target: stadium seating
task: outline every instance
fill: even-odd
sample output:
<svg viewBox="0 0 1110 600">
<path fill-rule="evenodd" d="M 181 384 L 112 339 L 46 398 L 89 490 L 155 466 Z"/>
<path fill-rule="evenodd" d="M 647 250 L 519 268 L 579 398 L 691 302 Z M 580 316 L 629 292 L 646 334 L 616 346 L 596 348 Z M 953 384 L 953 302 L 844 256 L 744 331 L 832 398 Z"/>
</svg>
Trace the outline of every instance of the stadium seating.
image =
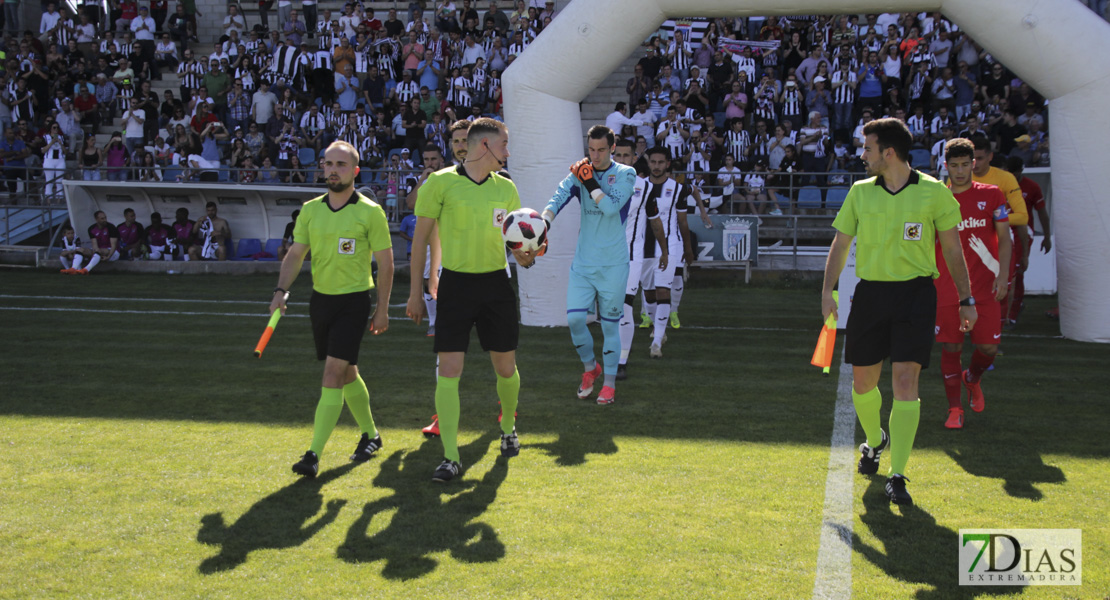
<svg viewBox="0 0 1110 600">
<path fill-rule="evenodd" d="M 819 187 L 812 186 L 804 186 L 799 191 L 797 205 L 799 209 L 818 209 L 822 208 L 822 193 Z"/>
<path fill-rule="evenodd" d="M 261 261 L 274 261 L 278 260 L 277 257 L 282 244 L 282 240 L 277 238 L 272 238 L 267 240 L 264 248 L 264 252 L 271 254 L 273 258 L 262 258 Z"/>
<path fill-rule="evenodd" d="M 298 152 L 298 158 L 302 166 L 311 166 L 315 165 L 317 159 L 315 150 L 312 148 L 301 147 Z"/>
<path fill-rule="evenodd" d="M 262 252 L 262 244 L 260 240 L 255 238 L 244 238 L 239 240 L 235 256 L 230 260 L 241 261 L 247 261 L 254 260 L 253 255 Z"/>
<path fill-rule="evenodd" d="M 929 151 L 924 149 L 914 149 L 910 151 L 910 158 L 911 166 L 916 169 L 929 169 L 931 162 L 931 155 Z"/>
<path fill-rule="evenodd" d="M 839 209 L 843 204 L 849 191 L 849 187 L 832 187 L 827 190 L 825 202 L 825 207 L 831 209 Z"/>
</svg>

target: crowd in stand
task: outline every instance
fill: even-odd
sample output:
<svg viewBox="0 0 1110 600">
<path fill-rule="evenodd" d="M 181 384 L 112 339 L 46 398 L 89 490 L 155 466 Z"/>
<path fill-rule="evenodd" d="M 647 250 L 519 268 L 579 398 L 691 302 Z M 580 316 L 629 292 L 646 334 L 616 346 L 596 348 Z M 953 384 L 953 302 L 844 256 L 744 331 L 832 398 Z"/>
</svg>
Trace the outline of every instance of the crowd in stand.
<svg viewBox="0 0 1110 600">
<path fill-rule="evenodd" d="M 56 180 L 65 170 L 67 158 L 76 163 L 84 180 L 143 181 L 216 181 L 224 177 L 244 183 L 315 183 L 320 150 L 339 138 L 360 148 L 365 184 L 373 184 L 392 198 L 404 194 L 405 174 L 429 143 L 447 154 L 447 125 L 456 120 L 502 114 L 500 75 L 554 17 L 554 3 L 483 1 L 482 18 L 470 0 L 409 3 L 409 13 L 379 15 L 359 2 L 347 3 L 338 15 L 306 1 L 298 11 L 289 0 L 259 2 L 258 11 L 246 18 L 237 5 L 228 6 L 219 40 L 209 45 L 198 42 L 195 1 L 185 0 L 170 7 L 162 0 L 140 5 L 133 0 L 112 1 L 106 14 L 96 2 L 83 4 L 76 15 L 61 14 L 54 3 L 45 4 L 37 34 L 30 28 L 20 34 L 15 23 L 5 23 L 6 54 L 0 79 L 0 157 L 8 189 L 14 193 L 28 166 L 42 164 L 48 182 L 46 196 L 60 195 Z M 174 72 L 180 85 L 158 97 L 150 83 Z M 110 133 L 107 143 L 98 145 L 95 133 Z"/>
<path fill-rule="evenodd" d="M 692 29 L 678 26 L 673 35 L 652 37 L 627 84 L 628 102 L 618 104 L 608 121 L 642 152 L 653 145 L 663 144 L 696 184 L 716 189 L 724 198 L 747 204 L 748 212 L 780 214 L 779 197 L 803 184 L 847 184 L 845 176 L 807 174 L 862 170 L 863 125 L 874 118 L 895 117 L 907 122 L 918 147 L 914 167 L 943 177 L 943 142 L 954 137 L 986 136 L 994 145 L 999 160 L 1019 155 L 1027 166 L 1048 166 L 1050 153 L 1045 99 L 939 12 L 828 16 L 824 15 L 712 20 L 695 43 L 685 36 Z"/>
<path fill-rule="evenodd" d="M 45 169 L 47 195 L 61 195 L 57 180 L 72 160 L 85 180 L 149 181 L 230 179 L 250 183 L 316 183 L 319 151 L 334 139 L 348 140 L 362 151 L 363 183 L 377 187 L 383 198 L 401 198 L 426 144 L 438 146 L 447 157 L 447 127 L 453 120 L 502 114 L 500 75 L 554 17 L 554 2 L 482 0 L 481 14 L 476 0 L 411 2 L 407 14 L 390 9 L 384 19 L 356 1 L 318 15 L 316 3 L 264 0 L 246 17 L 235 4 L 228 6 L 219 40 L 209 45 L 197 41 L 195 2 L 113 0 L 107 13 L 90 1 L 74 15 L 61 14 L 54 2 L 47 3 L 36 32 L 7 21 L 0 84 L 0 159 L 8 189 L 13 192 L 31 164 Z M 997 157 L 1021 156 L 1026 166 L 1047 166 L 1050 159 L 1046 101 L 939 12 L 714 19 L 695 40 L 683 25 L 650 38 L 627 86 L 628 104 L 620 103 L 606 123 L 636 143 L 637 154 L 662 143 L 676 160 L 674 167 L 719 197 L 747 202 L 751 212 L 780 212 L 779 197 L 799 183 L 841 184 L 844 178 L 810 175 L 798 180 L 787 174 L 862 170 L 862 124 L 889 115 L 906 121 L 922 151 L 914 166 L 941 176 L 943 140 L 984 134 L 993 141 Z M 179 85 L 158 96 L 150 82 L 175 72 Z M 94 134 L 111 133 L 102 145 Z"/>
</svg>

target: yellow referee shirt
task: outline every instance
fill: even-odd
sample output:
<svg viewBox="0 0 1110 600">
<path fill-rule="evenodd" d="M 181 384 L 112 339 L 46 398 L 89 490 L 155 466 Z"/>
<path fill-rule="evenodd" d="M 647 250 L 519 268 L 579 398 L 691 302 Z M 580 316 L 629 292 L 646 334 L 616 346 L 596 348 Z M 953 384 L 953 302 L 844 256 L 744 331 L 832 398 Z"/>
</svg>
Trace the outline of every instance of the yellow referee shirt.
<svg viewBox="0 0 1110 600">
<path fill-rule="evenodd" d="M 521 207 L 517 188 L 511 180 L 497 173 L 492 173 L 479 184 L 468 177 L 464 168 L 460 165 L 443 169 L 429 176 L 419 190 L 414 212 L 418 216 L 438 220 L 443 268 L 461 273 L 486 273 L 504 269 L 507 265 L 505 245 L 502 236 L 501 226 L 507 214 Z"/>
<path fill-rule="evenodd" d="M 921 276 L 939 277 L 935 255 L 936 231 L 944 231 L 957 226 L 961 220 L 959 203 L 944 184 L 927 175 L 912 171 L 905 187 L 896 193 L 889 192 L 884 186 L 883 177 L 874 177 L 856 182 L 851 188 L 844 203 L 833 223 L 834 228 L 845 234 L 856 238 L 856 274 L 863 279 L 870 281 L 907 281 Z"/>
<path fill-rule="evenodd" d="M 304 203 L 295 225 L 293 234 L 294 242 L 308 245 L 311 251 L 311 266 L 314 291 L 334 295 L 365 291 L 375 287 L 371 275 L 372 253 L 392 247 L 388 221 L 381 206 L 353 191 L 349 201 L 337 210 L 330 208 L 327 194 Z"/>
</svg>

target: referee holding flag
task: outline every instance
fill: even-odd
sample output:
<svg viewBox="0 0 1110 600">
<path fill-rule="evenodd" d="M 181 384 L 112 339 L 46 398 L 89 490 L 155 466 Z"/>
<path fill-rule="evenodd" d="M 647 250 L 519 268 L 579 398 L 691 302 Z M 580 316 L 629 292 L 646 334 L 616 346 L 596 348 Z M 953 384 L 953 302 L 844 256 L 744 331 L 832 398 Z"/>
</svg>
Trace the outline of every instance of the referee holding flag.
<svg viewBox="0 0 1110 600">
<path fill-rule="evenodd" d="M 292 244 L 282 263 L 279 280 L 269 309 L 285 312 L 288 289 L 298 275 L 306 253 L 311 250 L 313 291 L 310 301 L 310 316 L 318 360 L 325 360 L 321 395 L 315 415 L 314 433 L 310 448 L 292 468 L 295 473 L 311 478 L 317 475 L 320 455 L 338 420 L 345 402 L 363 433 L 350 460 L 365 461 L 383 446 L 370 411 L 368 390 L 357 369 L 360 343 L 372 315 L 369 330 L 376 335 L 384 333 L 390 326 L 387 313 L 394 271 L 389 226 L 382 207 L 355 191 L 354 181 L 359 172 L 359 152 L 349 143 L 337 140 L 327 148 L 322 166 L 329 193 L 304 203 L 295 225 Z M 372 256 L 378 263 L 378 308 L 372 312 L 370 290 L 375 287 L 371 273 Z"/>
<path fill-rule="evenodd" d="M 853 401 L 858 418 L 868 440 L 860 446 L 859 474 L 876 474 L 881 453 L 890 446 L 891 462 L 885 490 L 891 502 L 912 506 L 912 498 L 906 490 L 906 468 L 921 414 L 918 387 L 920 370 L 928 366 L 933 343 L 937 301 L 933 279 L 939 276 L 934 245 L 938 242 L 959 294 L 961 331 L 970 331 L 978 319 L 957 227 L 961 221 L 960 206 L 946 185 L 909 167 L 909 153 L 914 139 L 905 124 L 893 118 L 874 120 L 864 126 L 865 141 L 863 157 L 870 178 L 854 184 L 832 225 L 837 231 L 828 256 L 822 293 L 822 315 L 837 317 L 837 304 L 831 295 L 845 264 L 852 241 L 856 238 L 856 271 L 862 280 L 856 288 L 846 330 L 845 361 L 853 366 Z M 889 357 L 892 364 L 894 401 L 888 422 L 889 434 L 880 427 L 881 394 L 877 388 L 884 359 Z"/>
</svg>

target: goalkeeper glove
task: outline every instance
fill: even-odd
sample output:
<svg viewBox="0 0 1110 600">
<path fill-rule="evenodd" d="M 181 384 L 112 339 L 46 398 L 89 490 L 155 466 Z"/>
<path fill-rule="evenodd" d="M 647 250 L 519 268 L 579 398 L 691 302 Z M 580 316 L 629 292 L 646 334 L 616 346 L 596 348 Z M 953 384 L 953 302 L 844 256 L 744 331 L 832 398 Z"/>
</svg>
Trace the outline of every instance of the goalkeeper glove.
<svg viewBox="0 0 1110 600">
<path fill-rule="evenodd" d="M 594 170 L 589 160 L 584 158 L 573 165 L 570 170 L 582 184 L 593 199 L 597 201 L 601 194 L 600 186 L 594 177 Z"/>
</svg>

